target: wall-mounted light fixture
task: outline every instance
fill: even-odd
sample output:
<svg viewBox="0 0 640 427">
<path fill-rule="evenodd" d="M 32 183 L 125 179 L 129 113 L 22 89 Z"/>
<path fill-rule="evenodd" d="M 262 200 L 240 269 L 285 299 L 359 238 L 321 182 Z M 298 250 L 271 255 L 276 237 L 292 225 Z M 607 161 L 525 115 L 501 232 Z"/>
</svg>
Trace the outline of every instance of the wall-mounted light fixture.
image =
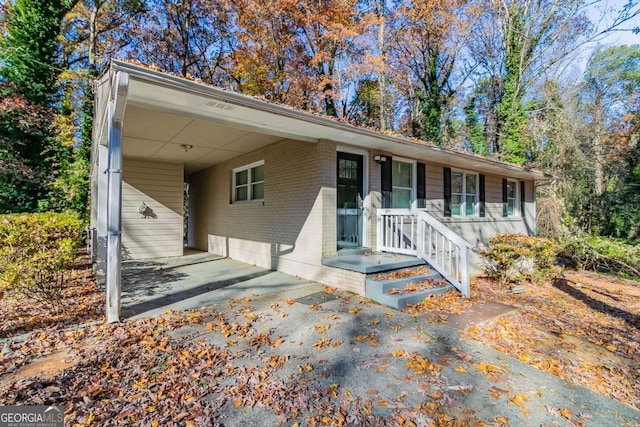
<svg viewBox="0 0 640 427">
<path fill-rule="evenodd" d="M 152 209 L 145 204 L 145 202 L 142 202 L 138 207 L 138 212 L 143 216 L 141 217 L 145 219 L 148 218 L 157 218 L 157 216 Z"/>
<path fill-rule="evenodd" d="M 193 145 L 185 144 L 181 144 L 180 147 L 186 152 L 187 152 L 193 148 Z"/>
<path fill-rule="evenodd" d="M 383 155 L 375 155 L 374 158 L 375 161 L 379 164 L 386 162 L 388 159 L 389 158 Z"/>
</svg>

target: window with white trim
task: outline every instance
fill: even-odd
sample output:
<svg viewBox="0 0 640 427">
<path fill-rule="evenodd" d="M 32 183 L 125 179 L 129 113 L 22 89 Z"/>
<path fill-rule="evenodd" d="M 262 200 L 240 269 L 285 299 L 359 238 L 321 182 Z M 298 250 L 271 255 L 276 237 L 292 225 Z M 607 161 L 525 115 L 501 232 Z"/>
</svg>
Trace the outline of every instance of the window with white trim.
<svg viewBox="0 0 640 427">
<path fill-rule="evenodd" d="M 506 186 L 507 214 L 508 217 L 519 216 L 518 208 L 519 204 L 518 203 L 518 188 L 517 181 L 507 180 Z"/>
<path fill-rule="evenodd" d="M 451 171 L 451 212 L 452 216 L 477 216 L 479 211 L 478 180 L 478 175 L 476 174 L 459 171 Z"/>
<path fill-rule="evenodd" d="M 238 202 L 260 200 L 264 200 L 264 161 L 260 161 L 255 163 L 238 168 L 233 170 L 233 202 Z"/>
<path fill-rule="evenodd" d="M 411 209 L 414 196 L 415 179 L 414 176 L 414 163 L 393 159 L 392 162 L 392 181 L 391 204 L 391 208 L 398 209 Z"/>
</svg>

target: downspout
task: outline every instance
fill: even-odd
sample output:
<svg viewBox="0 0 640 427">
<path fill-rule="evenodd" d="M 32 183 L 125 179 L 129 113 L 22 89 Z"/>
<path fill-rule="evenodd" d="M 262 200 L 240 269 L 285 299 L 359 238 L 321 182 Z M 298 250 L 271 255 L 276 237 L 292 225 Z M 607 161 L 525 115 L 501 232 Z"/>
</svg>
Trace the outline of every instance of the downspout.
<svg viewBox="0 0 640 427">
<path fill-rule="evenodd" d="M 107 323 L 119 322 L 121 303 L 121 216 L 122 194 L 122 127 L 129 81 L 129 74 L 118 70 L 115 75 L 112 98 L 108 106 L 108 133 L 109 137 L 108 146 L 108 171 L 107 220 L 107 255 L 106 278 L 106 317 Z"/>
</svg>

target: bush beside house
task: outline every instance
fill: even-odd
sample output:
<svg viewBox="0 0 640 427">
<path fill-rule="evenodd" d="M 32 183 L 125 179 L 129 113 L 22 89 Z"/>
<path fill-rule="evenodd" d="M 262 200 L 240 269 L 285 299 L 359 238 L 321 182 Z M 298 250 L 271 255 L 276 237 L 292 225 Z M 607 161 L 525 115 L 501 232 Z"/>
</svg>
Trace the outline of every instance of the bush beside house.
<svg viewBox="0 0 640 427">
<path fill-rule="evenodd" d="M 532 237 L 519 234 L 509 233 L 496 235 L 488 241 L 490 246 L 479 251 L 484 263 L 484 271 L 490 278 L 498 280 L 502 284 L 524 281 L 536 282 L 551 276 L 558 270 L 555 268 L 556 258 L 559 248 L 558 244 L 553 240 L 548 238 Z"/>
<path fill-rule="evenodd" d="M 561 268 L 581 269 L 616 275 L 636 280 L 640 280 L 640 246 L 635 246 L 616 239 L 588 236 L 571 236 L 561 242 L 548 238 L 526 236 L 519 234 L 499 234 L 490 239 L 488 247 L 479 251 L 484 263 L 484 271 L 486 275 L 504 285 L 523 281 L 541 282 L 560 272 Z"/>
<path fill-rule="evenodd" d="M 60 297 L 65 282 L 65 273 L 71 265 L 82 242 L 82 233 L 83 223 L 77 214 L 63 213 L 36 213 L 34 214 L 18 214 L 0 215 L 0 291 L 16 292 L 33 299 L 59 305 L 62 304 Z"/>
</svg>

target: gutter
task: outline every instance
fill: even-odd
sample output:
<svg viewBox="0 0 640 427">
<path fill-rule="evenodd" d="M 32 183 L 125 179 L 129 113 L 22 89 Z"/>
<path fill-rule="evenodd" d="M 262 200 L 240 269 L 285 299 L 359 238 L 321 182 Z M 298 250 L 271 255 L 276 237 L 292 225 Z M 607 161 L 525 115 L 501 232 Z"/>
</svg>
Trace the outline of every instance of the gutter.
<svg viewBox="0 0 640 427">
<path fill-rule="evenodd" d="M 108 105 L 108 164 L 107 222 L 106 297 L 106 311 L 107 323 L 119 322 L 121 303 L 121 217 L 122 195 L 122 129 L 129 84 L 129 76 L 127 72 L 115 71 L 113 78 L 112 92 L 110 96 L 110 101 Z"/>
<path fill-rule="evenodd" d="M 552 186 L 556 185 L 559 179 L 558 177 L 554 176 L 548 176 L 546 179 L 538 181 L 535 184 L 535 188 L 538 188 L 548 186 Z"/>
</svg>

